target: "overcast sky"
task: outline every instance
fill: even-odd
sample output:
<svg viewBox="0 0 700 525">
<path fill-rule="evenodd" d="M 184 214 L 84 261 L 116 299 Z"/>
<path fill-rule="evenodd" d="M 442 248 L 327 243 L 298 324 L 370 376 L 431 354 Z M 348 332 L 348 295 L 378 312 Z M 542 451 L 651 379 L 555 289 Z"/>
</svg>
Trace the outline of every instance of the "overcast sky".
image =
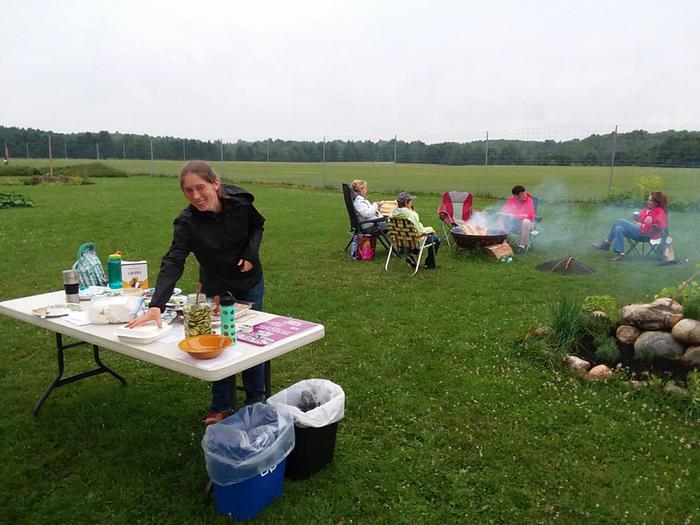
<svg viewBox="0 0 700 525">
<path fill-rule="evenodd" d="M 217 140 L 280 138 L 292 139 L 365 138 L 473 139 L 490 129 L 492 134 L 539 135 L 608 129 L 617 123 L 625 129 L 700 129 L 700 2 L 694 1 L 416 1 L 333 1 L 208 1 L 0 0 L 0 124 L 65 132 L 105 130 Z"/>
</svg>

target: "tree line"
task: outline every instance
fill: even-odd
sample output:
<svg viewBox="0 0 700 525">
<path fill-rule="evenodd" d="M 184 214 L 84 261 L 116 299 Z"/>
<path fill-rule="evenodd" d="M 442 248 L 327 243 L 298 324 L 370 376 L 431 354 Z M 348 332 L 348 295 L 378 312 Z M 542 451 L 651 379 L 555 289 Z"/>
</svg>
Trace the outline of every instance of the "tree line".
<svg viewBox="0 0 700 525">
<path fill-rule="evenodd" d="M 503 165 L 557 165 L 609 166 L 613 160 L 614 148 L 614 165 L 700 167 L 700 131 L 672 130 L 654 133 L 640 130 L 616 134 L 593 134 L 585 138 L 561 141 L 509 140 L 427 143 L 421 141 L 383 140 L 346 141 L 342 140 L 318 141 L 305 141 L 275 140 L 225 142 L 106 132 L 56 133 L 35 129 L 0 126 L 0 145 L 6 145 L 10 157 L 49 158 L 48 136 L 51 137 L 53 158 L 100 159 L 138 159 L 179 160 L 185 159 L 294 162 L 386 162 L 464 165 L 498 164 Z"/>
</svg>

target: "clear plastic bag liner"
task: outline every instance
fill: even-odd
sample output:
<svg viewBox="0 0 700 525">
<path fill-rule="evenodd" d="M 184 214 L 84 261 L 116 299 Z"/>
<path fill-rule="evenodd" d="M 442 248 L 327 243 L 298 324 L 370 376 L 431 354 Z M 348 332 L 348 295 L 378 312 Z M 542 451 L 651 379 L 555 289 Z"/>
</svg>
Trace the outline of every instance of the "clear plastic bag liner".
<svg viewBox="0 0 700 525">
<path fill-rule="evenodd" d="M 341 420 L 344 416 L 345 393 L 340 386 L 328 380 L 322 379 L 308 379 L 297 383 L 286 389 L 275 394 L 268 399 L 267 403 L 275 408 L 280 412 L 292 415 L 296 425 L 300 427 L 307 427 L 318 428 L 326 426 Z M 320 406 L 306 412 L 302 411 L 299 407 L 302 401 L 302 395 L 305 391 L 313 393 Z"/>
<path fill-rule="evenodd" d="M 208 426 L 202 440 L 207 472 L 211 480 L 222 486 L 243 482 L 260 474 L 279 464 L 292 450 L 295 442 L 294 423 L 291 415 L 277 411 L 272 407 L 259 402 L 245 407 L 217 424 Z"/>
</svg>

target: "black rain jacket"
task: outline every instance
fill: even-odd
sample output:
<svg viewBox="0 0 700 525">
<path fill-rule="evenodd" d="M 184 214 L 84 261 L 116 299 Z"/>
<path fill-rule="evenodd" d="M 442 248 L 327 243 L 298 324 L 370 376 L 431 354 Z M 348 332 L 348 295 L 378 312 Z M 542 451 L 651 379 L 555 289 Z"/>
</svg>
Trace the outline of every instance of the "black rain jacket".
<svg viewBox="0 0 700 525">
<path fill-rule="evenodd" d="M 231 185 L 221 185 L 229 198 L 221 199 L 223 209 L 217 214 L 210 212 L 200 212 L 190 203 L 174 221 L 174 232 L 171 246 L 163 258 L 150 306 L 164 308 L 171 296 L 176 283 L 183 273 L 187 256 L 193 252 L 200 266 L 200 281 L 203 286 L 203 292 L 210 296 L 229 291 L 235 296 L 254 287 L 264 277 L 259 255 L 259 249 L 262 238 L 264 218 L 253 205 L 254 195 L 238 187 Z M 241 272 L 237 263 L 241 258 L 253 263 L 253 268 L 247 272 Z"/>
</svg>

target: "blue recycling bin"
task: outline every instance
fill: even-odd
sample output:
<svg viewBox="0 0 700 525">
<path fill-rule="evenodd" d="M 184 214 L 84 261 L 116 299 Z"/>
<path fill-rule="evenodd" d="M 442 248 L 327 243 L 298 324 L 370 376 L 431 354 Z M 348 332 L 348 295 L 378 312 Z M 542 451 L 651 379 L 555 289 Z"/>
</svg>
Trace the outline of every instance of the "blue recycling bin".
<svg viewBox="0 0 700 525">
<path fill-rule="evenodd" d="M 282 494 L 286 458 L 293 448 L 295 442 L 294 423 L 292 415 L 282 413 L 268 405 L 258 403 L 245 407 L 217 424 L 207 427 L 202 443 L 207 471 L 212 481 L 217 512 L 222 515 L 228 515 L 240 521 L 254 517 Z"/>
<path fill-rule="evenodd" d="M 245 481 L 225 486 L 214 483 L 213 488 L 217 512 L 221 515 L 228 515 L 238 520 L 244 520 L 251 519 L 282 495 L 284 483 L 284 475 L 286 463 L 286 459 L 274 467 Z"/>
</svg>

